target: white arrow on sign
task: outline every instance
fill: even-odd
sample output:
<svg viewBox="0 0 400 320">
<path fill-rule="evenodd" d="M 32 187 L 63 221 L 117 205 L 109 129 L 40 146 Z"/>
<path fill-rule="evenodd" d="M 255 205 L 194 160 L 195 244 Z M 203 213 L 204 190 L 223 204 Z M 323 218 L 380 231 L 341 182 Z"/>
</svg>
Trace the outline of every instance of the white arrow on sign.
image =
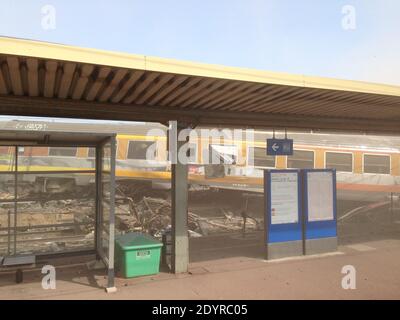
<svg viewBox="0 0 400 320">
<path fill-rule="evenodd" d="M 272 146 L 273 151 L 276 152 L 279 148 L 279 144 L 278 146 L 275 142 Z"/>
</svg>

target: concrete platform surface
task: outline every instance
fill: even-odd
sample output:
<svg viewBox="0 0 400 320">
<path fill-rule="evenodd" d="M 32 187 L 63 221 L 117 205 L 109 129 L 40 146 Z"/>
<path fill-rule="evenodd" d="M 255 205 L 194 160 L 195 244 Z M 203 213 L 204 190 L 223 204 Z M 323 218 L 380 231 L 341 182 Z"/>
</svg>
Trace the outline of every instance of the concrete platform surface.
<svg viewBox="0 0 400 320">
<path fill-rule="evenodd" d="M 230 257 L 192 263 L 189 274 L 174 275 L 163 272 L 157 275 L 133 279 L 116 278 L 117 292 L 108 294 L 101 288 L 106 282 L 105 273 L 97 270 L 88 270 L 86 265 L 77 265 L 67 268 L 57 267 L 57 276 L 56 289 L 43 290 L 41 283 L 43 275 L 37 270 L 26 272 L 23 284 L 14 284 L 14 274 L 0 274 L 0 299 L 149 299 L 153 300 L 158 299 L 400 299 L 400 240 L 388 240 L 365 243 L 361 246 L 341 246 L 338 253 L 283 259 L 275 261 L 268 261 L 251 257 Z M 356 290 L 346 290 L 342 288 L 342 280 L 345 275 L 340 272 L 345 265 L 353 265 L 356 270 Z"/>
</svg>

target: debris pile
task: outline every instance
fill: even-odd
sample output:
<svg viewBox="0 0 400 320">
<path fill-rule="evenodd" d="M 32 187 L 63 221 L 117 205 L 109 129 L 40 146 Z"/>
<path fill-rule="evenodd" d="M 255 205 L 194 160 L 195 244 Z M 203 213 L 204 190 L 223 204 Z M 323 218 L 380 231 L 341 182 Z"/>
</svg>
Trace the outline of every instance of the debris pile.
<svg viewBox="0 0 400 320">
<path fill-rule="evenodd" d="M 158 198 L 144 197 L 139 201 L 135 202 L 132 198 L 126 198 L 129 204 L 128 210 L 117 207 L 116 218 L 117 223 L 116 225 L 119 230 L 127 232 L 132 231 L 137 231 L 149 233 L 155 237 L 161 238 L 163 232 L 171 228 L 171 205 L 170 201 Z M 194 237 L 205 236 L 211 234 L 234 231 L 257 230 L 261 229 L 261 223 L 257 220 L 245 214 L 238 216 L 231 211 L 221 208 L 221 216 L 208 217 L 204 217 L 189 211 L 188 214 L 188 220 L 189 236 Z"/>
<path fill-rule="evenodd" d="M 14 230 L 16 230 L 17 236 L 17 247 L 20 253 L 40 252 L 72 250 L 84 247 L 93 247 L 94 224 L 95 218 L 95 203 L 94 199 L 89 199 L 72 199 L 41 201 L 21 201 L 18 203 L 17 218 L 17 224 L 15 225 L 14 205 L 13 202 L 0 204 L 0 253 L 5 254 L 14 248 Z"/>
<path fill-rule="evenodd" d="M 0 255 L 10 252 L 14 246 L 14 234 L 16 234 L 18 251 L 22 248 L 27 252 L 45 252 L 52 251 L 57 252 L 85 247 L 92 248 L 95 234 L 95 215 L 96 205 L 94 188 L 89 188 L 82 190 L 78 188 L 75 193 L 50 193 L 42 192 L 34 186 L 27 184 L 21 184 L 18 188 L 18 203 L 15 215 L 13 185 L 7 185 L 3 183 L 0 187 L 0 229 Z M 149 192 L 149 185 L 142 186 L 135 184 L 120 184 L 116 190 L 115 215 L 117 232 L 144 232 L 160 239 L 165 232 L 171 229 L 171 203 L 166 192 L 155 191 Z M 188 214 L 188 231 L 190 237 L 198 237 L 229 232 L 243 232 L 262 229 L 261 219 L 253 218 L 246 214 L 247 207 L 241 211 L 235 211 L 235 206 L 227 207 L 216 204 L 210 198 L 211 191 L 199 188 L 194 188 L 191 193 L 191 199 L 192 205 Z M 109 205 L 106 193 L 102 201 L 104 225 L 107 224 Z"/>
</svg>

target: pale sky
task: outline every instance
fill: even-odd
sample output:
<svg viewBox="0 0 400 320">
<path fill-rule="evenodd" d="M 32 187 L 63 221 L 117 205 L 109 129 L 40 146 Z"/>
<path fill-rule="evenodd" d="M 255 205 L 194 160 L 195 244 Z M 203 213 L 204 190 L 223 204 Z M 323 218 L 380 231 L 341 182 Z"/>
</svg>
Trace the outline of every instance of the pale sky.
<svg viewBox="0 0 400 320">
<path fill-rule="evenodd" d="M 266 70 L 400 85 L 400 0 L 200 0 L 115 0 L 111 1 L 101 0 L 2 0 L 0 8 L 0 35 L 32 39 L 102 49 L 185 60 Z M 55 9 L 55 29 L 43 29 L 42 24 L 45 15 L 41 11 L 46 4 Z M 355 15 L 354 29 L 343 29 L 342 21 L 345 16 L 342 12 L 343 6 L 353 6 Z"/>
</svg>

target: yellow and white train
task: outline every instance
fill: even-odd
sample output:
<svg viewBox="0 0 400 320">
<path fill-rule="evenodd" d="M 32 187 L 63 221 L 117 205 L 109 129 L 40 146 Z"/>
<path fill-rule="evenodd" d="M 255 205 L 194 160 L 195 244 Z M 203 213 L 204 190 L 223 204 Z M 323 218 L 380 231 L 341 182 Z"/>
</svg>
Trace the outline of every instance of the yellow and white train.
<svg viewBox="0 0 400 320">
<path fill-rule="evenodd" d="M 346 200 L 373 201 L 380 201 L 393 194 L 400 194 L 400 138 L 392 137 L 378 137 L 363 135 L 335 135 L 316 133 L 289 133 L 290 138 L 294 139 L 294 156 L 266 156 L 266 139 L 271 137 L 271 132 L 256 132 L 253 141 L 226 139 L 222 143 L 216 144 L 210 139 L 199 138 L 190 140 L 190 152 L 194 162 L 189 165 L 189 183 L 193 185 L 258 192 L 263 192 L 263 170 L 274 168 L 280 169 L 293 168 L 336 168 L 337 175 L 338 198 Z M 117 132 L 116 174 L 117 180 L 143 182 L 151 183 L 154 188 L 168 188 L 170 179 L 170 167 L 167 161 L 167 135 L 147 135 L 150 129 L 157 128 L 166 131 L 165 127 L 156 124 L 118 125 L 108 124 L 106 129 L 103 124 L 58 123 L 53 125 L 59 130 L 75 130 L 84 127 L 86 131 L 98 131 Z M 89 148 L 20 147 L 18 150 L 19 164 L 24 170 L 37 171 L 56 170 L 87 169 L 94 168 L 94 150 Z M 204 164 L 206 153 L 215 152 L 232 160 L 233 164 L 226 164 L 222 166 Z M 146 154 L 150 146 L 154 152 L 154 160 L 146 160 Z M 11 151 L 4 145 L 0 150 L 1 156 Z M 0 160 L 0 169 L 7 165 Z M 89 183 L 83 180 L 75 182 L 79 184 Z"/>
</svg>

